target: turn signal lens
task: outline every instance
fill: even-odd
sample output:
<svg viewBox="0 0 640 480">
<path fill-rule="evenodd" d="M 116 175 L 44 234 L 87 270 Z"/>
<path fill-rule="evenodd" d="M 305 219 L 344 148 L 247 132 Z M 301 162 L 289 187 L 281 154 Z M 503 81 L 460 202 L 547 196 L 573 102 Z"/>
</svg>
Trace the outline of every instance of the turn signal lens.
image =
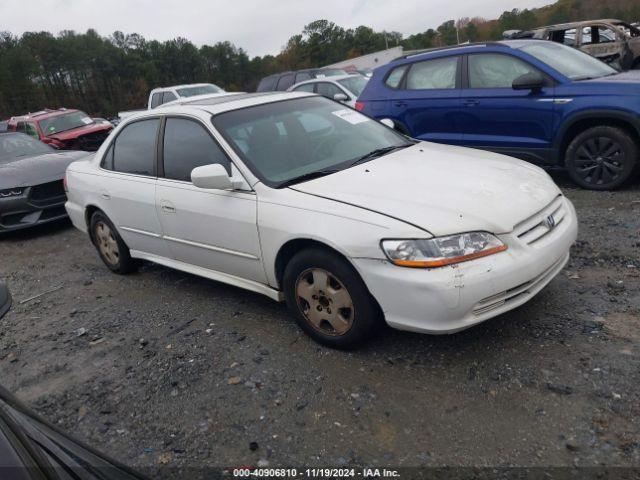
<svg viewBox="0 0 640 480">
<path fill-rule="evenodd" d="M 484 232 L 472 232 L 430 239 L 408 240 L 382 240 L 381 245 L 383 250 L 391 262 L 399 266 L 418 268 L 435 268 L 463 262 L 495 254 L 507 250 L 507 245 L 490 233 Z"/>
<path fill-rule="evenodd" d="M 360 112 L 361 112 L 364 110 L 365 106 L 364 102 L 358 102 L 358 100 L 355 104 L 355 109 Z"/>
</svg>

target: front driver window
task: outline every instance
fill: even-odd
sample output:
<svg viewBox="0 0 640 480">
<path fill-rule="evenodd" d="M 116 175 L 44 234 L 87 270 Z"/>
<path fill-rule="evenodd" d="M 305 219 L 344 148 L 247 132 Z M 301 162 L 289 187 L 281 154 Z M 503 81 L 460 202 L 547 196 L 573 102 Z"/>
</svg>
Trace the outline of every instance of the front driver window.
<svg viewBox="0 0 640 480">
<path fill-rule="evenodd" d="M 209 133 L 200 125 L 194 121 L 180 118 L 167 118 L 164 137 L 164 176 L 169 179 L 191 182 L 191 173 L 194 168 L 217 163 L 222 164 L 230 175 L 230 160 Z"/>
<path fill-rule="evenodd" d="M 477 54 L 468 56 L 469 82 L 469 88 L 512 88 L 514 80 L 523 75 L 539 71 L 524 61 L 514 57 L 500 54 Z"/>
</svg>

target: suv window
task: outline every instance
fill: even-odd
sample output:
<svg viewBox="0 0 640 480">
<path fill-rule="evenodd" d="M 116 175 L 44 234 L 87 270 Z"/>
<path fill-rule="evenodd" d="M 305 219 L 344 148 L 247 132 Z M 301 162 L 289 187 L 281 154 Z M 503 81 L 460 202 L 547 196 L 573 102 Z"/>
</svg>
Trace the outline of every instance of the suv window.
<svg viewBox="0 0 640 480">
<path fill-rule="evenodd" d="M 404 65 L 394 68 L 386 79 L 385 84 L 391 88 L 397 89 L 399 87 L 405 72 L 409 65 Z"/>
<path fill-rule="evenodd" d="M 25 133 L 30 136 L 36 139 L 39 139 L 39 135 L 36 127 L 35 124 L 31 123 L 26 123 L 25 126 Z"/>
<path fill-rule="evenodd" d="M 151 176 L 155 175 L 156 148 L 156 140 L 158 127 L 160 122 L 158 118 L 134 122 L 124 127 L 115 140 L 114 144 L 113 159 L 113 170 L 121 172 L 142 175 Z"/>
<path fill-rule="evenodd" d="M 157 92 L 152 95 L 151 104 L 151 108 L 154 108 L 158 106 L 162 103 L 162 92 Z"/>
<path fill-rule="evenodd" d="M 291 74 L 286 74 L 282 76 L 278 82 L 276 89 L 276 90 L 281 91 L 285 91 L 294 84 L 294 80 L 295 76 L 292 72 Z"/>
<path fill-rule="evenodd" d="M 180 118 L 167 118 L 164 136 L 164 174 L 165 178 L 191 182 L 191 173 L 194 168 L 201 166 L 213 164 L 222 164 L 231 175 L 230 161 L 226 155 L 217 143 L 202 125 L 194 121 Z"/>
<path fill-rule="evenodd" d="M 458 56 L 453 56 L 414 63 L 411 67 L 407 75 L 406 88 L 410 90 L 423 89 L 452 89 L 456 88 L 456 83 L 458 60 Z"/>
<path fill-rule="evenodd" d="M 276 81 L 278 77 L 272 75 L 261 80 L 258 86 L 257 91 L 258 92 L 266 91 L 270 91 L 274 90 Z"/>
<path fill-rule="evenodd" d="M 304 84 L 299 86 L 294 89 L 294 91 L 308 92 L 313 93 L 315 84 L 313 83 L 307 83 L 309 84 Z"/>
<path fill-rule="evenodd" d="M 320 82 L 316 84 L 316 92 L 321 95 L 328 98 L 333 100 L 335 95 L 340 93 L 344 93 L 340 88 L 333 84 L 328 82 Z"/>
<path fill-rule="evenodd" d="M 177 99 L 177 97 L 173 92 L 167 91 L 163 93 L 162 104 L 164 104 Z"/>
<path fill-rule="evenodd" d="M 469 88 L 512 88 L 513 81 L 519 77 L 528 73 L 539 72 L 534 67 L 523 61 L 515 57 L 507 55 L 486 53 L 488 54 L 475 54 L 468 57 Z"/>
</svg>

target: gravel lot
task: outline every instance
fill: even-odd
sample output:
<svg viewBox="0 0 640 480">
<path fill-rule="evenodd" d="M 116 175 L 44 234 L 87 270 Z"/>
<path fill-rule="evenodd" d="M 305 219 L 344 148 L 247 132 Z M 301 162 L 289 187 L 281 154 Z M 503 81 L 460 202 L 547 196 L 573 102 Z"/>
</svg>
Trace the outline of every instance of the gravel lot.
<svg viewBox="0 0 640 480">
<path fill-rule="evenodd" d="M 640 185 L 616 193 L 577 191 L 561 176 L 556 178 L 576 206 L 580 217 L 579 239 L 568 267 L 541 294 L 520 309 L 453 336 L 432 337 L 388 330 L 363 350 L 347 353 L 319 347 L 300 332 L 283 306 L 258 295 L 148 263 L 136 274 L 121 278 L 104 268 L 87 237 L 65 223 L 0 238 L 0 275 L 7 279 L 15 300 L 13 309 L 0 323 L 0 382 L 42 415 L 84 441 L 127 464 L 155 475 L 179 476 L 178 471 L 162 467 L 229 467 L 244 465 L 297 466 L 389 465 L 396 467 L 425 466 L 640 466 Z M 59 286 L 59 290 L 24 303 L 20 301 Z"/>
</svg>

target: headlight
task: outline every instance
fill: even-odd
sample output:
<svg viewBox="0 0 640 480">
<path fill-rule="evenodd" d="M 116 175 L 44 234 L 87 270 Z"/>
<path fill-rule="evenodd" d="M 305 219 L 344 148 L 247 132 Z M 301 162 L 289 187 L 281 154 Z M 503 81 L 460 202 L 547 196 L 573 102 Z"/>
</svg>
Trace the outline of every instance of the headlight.
<svg viewBox="0 0 640 480">
<path fill-rule="evenodd" d="M 383 250 L 391 262 L 399 266 L 419 268 L 434 268 L 467 261 L 487 256 L 507 250 L 507 246 L 493 235 L 485 232 L 472 232 L 430 239 L 414 240 L 382 240 L 381 245 Z"/>
<path fill-rule="evenodd" d="M 23 194 L 24 190 L 24 188 L 12 188 L 14 189 L 10 189 L 0 190 L 0 198 L 6 198 L 10 197 L 19 196 Z"/>
</svg>

